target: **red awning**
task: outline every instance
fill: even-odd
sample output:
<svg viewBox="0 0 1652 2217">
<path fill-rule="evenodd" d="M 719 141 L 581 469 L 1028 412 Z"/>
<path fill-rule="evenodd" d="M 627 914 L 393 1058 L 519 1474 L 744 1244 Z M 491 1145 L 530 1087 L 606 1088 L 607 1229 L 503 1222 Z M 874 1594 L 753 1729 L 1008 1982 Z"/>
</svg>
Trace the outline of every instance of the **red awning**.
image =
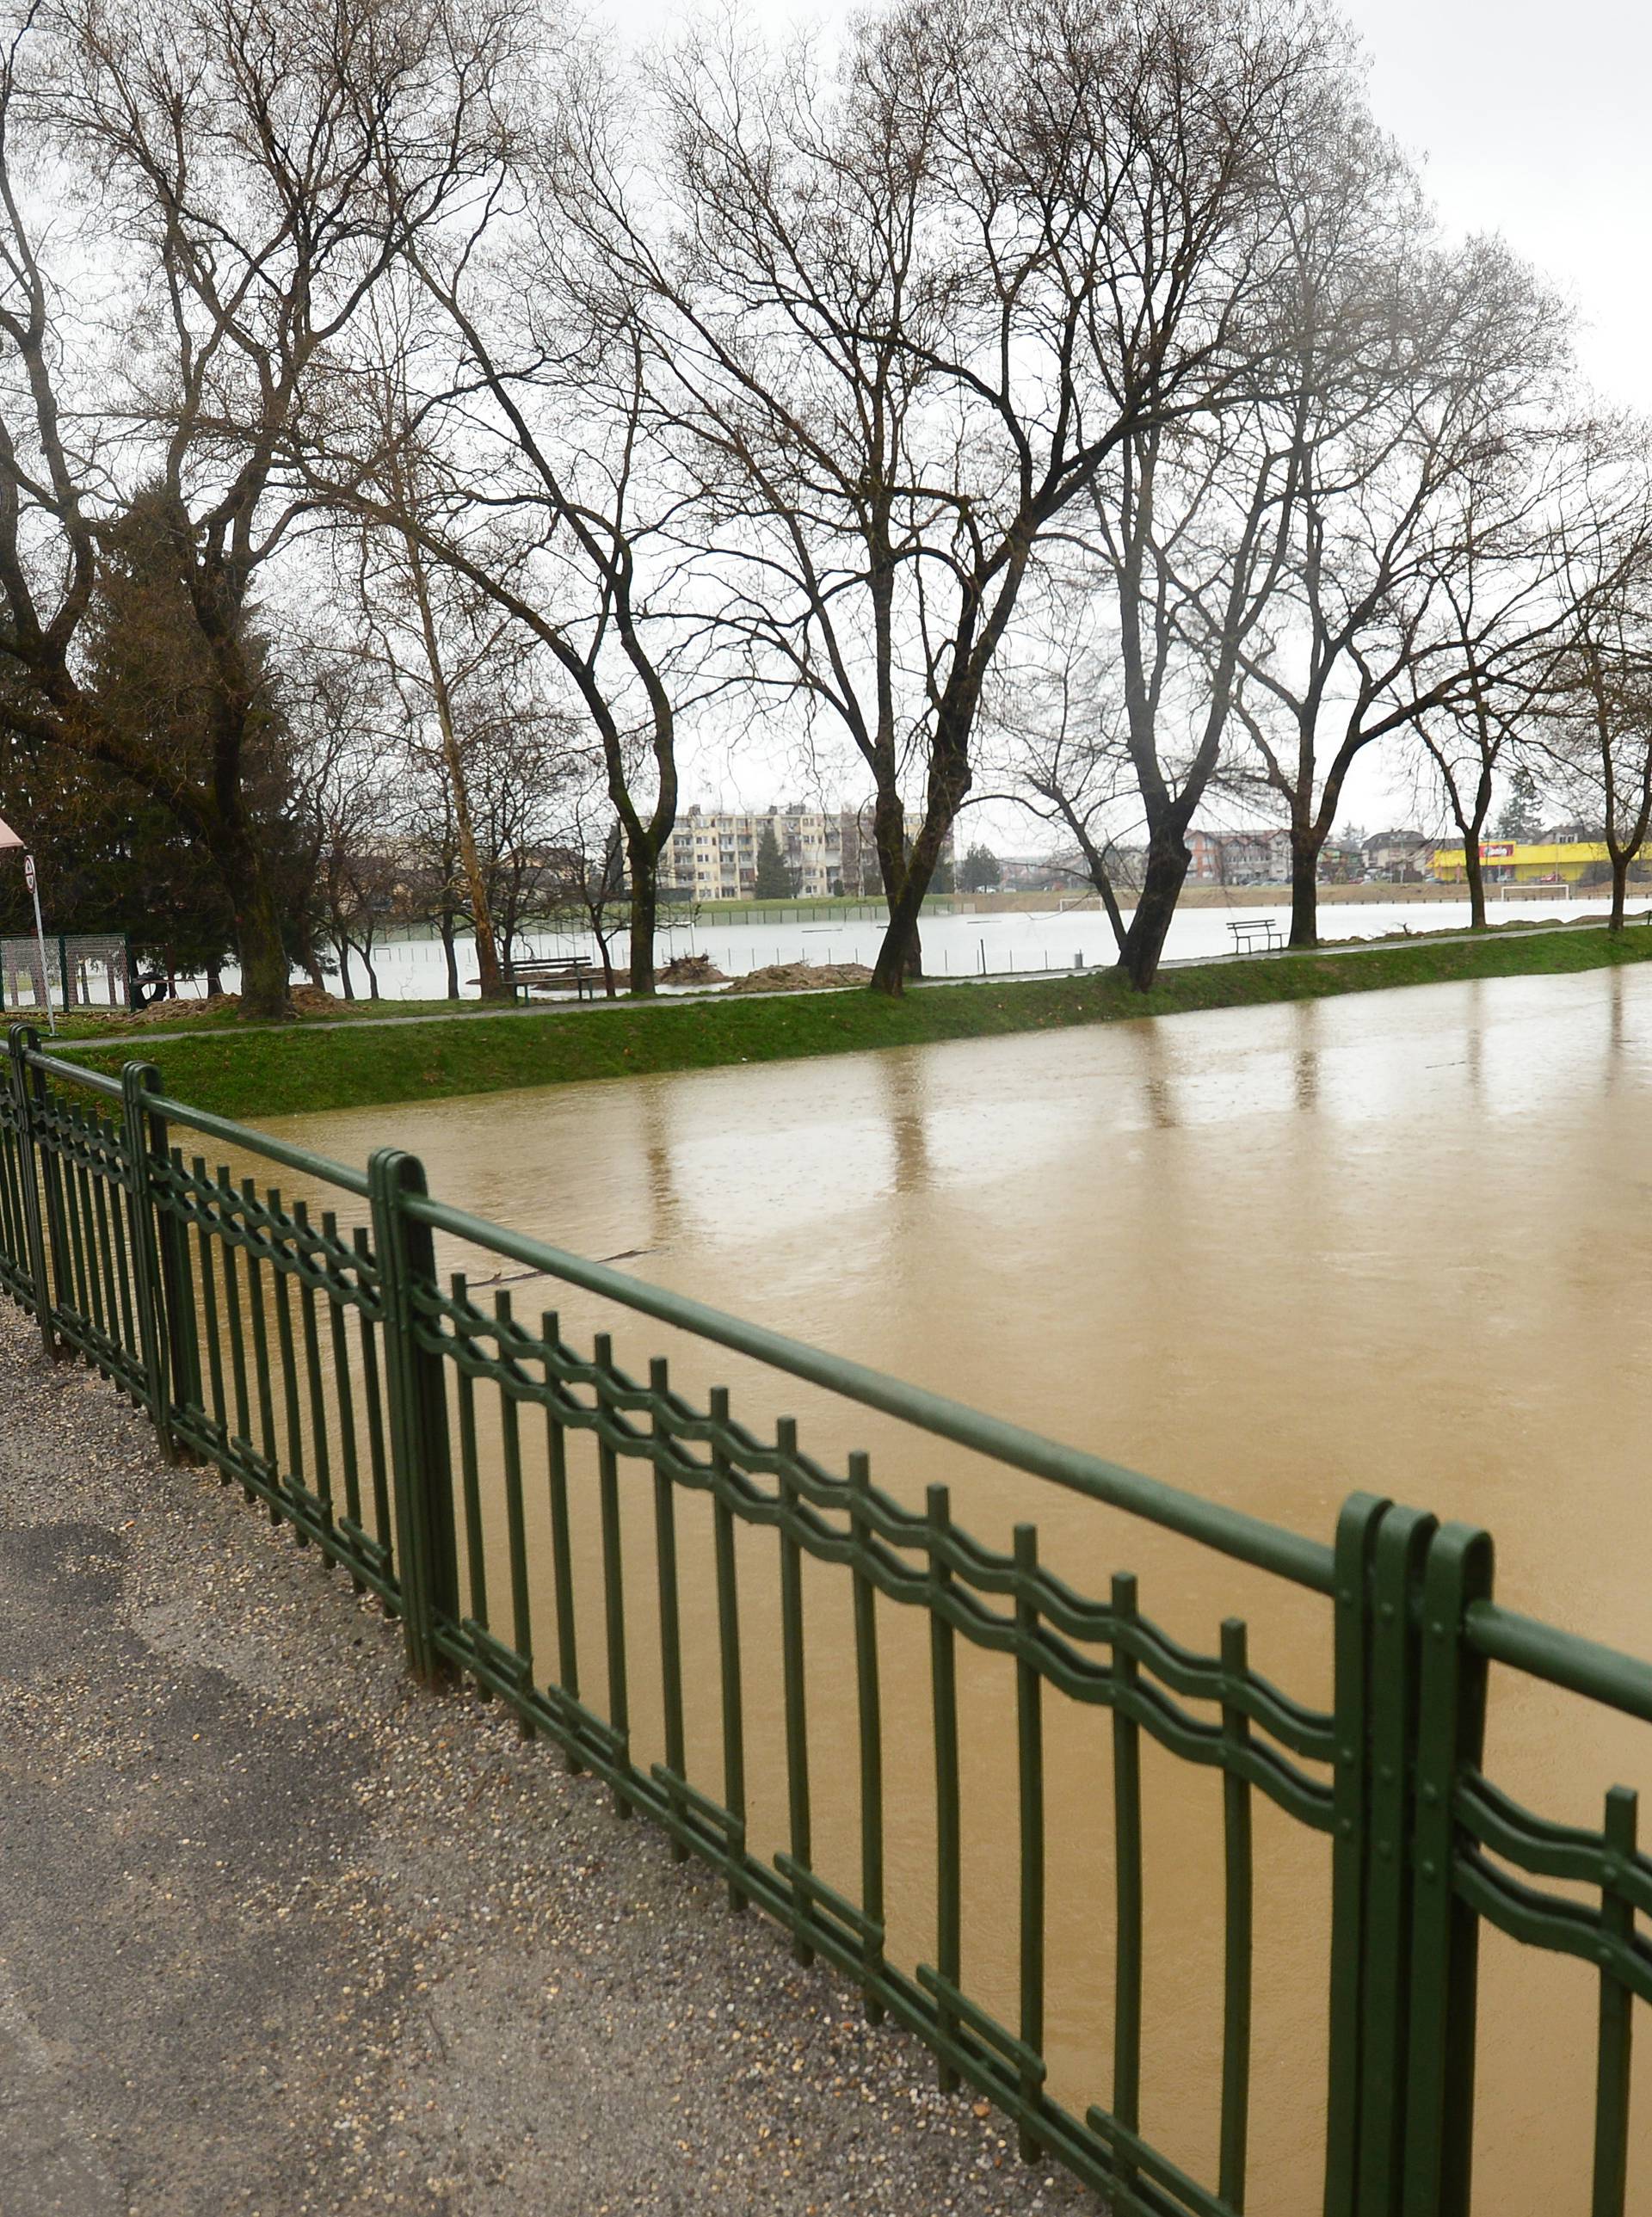
<svg viewBox="0 0 1652 2217">
<path fill-rule="evenodd" d="M 0 818 L 0 851 L 14 849 L 22 849 L 26 844 L 25 841 L 3 821 Z"/>
</svg>

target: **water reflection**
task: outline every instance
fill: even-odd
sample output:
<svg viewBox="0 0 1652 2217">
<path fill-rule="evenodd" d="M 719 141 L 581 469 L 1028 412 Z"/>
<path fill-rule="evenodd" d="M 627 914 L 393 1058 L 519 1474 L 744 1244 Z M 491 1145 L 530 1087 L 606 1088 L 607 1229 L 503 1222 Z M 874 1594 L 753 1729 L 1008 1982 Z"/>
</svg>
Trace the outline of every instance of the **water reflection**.
<svg viewBox="0 0 1652 2217">
<path fill-rule="evenodd" d="M 910 1057 L 890 1056 L 878 1058 L 882 1065 L 877 1076 L 885 1095 L 887 1125 L 893 1147 L 892 1187 L 897 1195 L 919 1196 L 927 1194 L 933 1176 L 928 1147 L 926 1086 L 930 1072 Z"/>
<path fill-rule="evenodd" d="M 1328 1536 L 1340 1499 L 1360 1485 L 1494 1529 L 1504 1599 L 1638 1652 L 1652 1652 L 1652 1535 L 1643 1510 L 1652 1356 L 1640 1324 L 1652 1281 L 1643 1209 L 1652 1076 L 1652 973 L 1641 970 L 1493 981 L 1062 1033 L 289 1121 L 287 1133 L 349 1160 L 389 1139 L 423 1155 L 434 1190 L 583 1253 L 633 1256 L 637 1272 L 1305 1531 Z M 1305 1701 L 1326 1697 L 1329 1658 L 1315 1607 L 1122 1518 L 857 1424 L 853 1438 L 816 1402 L 805 1441 L 836 1467 L 849 1447 L 872 1447 L 880 1479 L 916 1499 L 927 1479 L 948 1477 L 960 1519 L 1000 1545 L 1017 1516 L 1036 1516 L 1047 1559 L 1092 1594 L 1116 1566 L 1142 1572 L 1143 1603 L 1169 1630 L 1208 1651 L 1223 1615 L 1248 1615 L 1255 1663 Z M 1593 1999 L 1586 1978 L 1492 1946 L 1479 2109 L 1482 2208 L 1570 2208 L 1583 2177 Z M 1220 1869 L 1189 1820 L 1196 1788 L 1166 1763 L 1149 1780 L 1150 2123 L 1183 2159 L 1200 2162 L 1209 2133 L 1184 2117 L 1208 2091 L 1215 2047 Z M 1259 1905 L 1258 2208 L 1311 2208 L 1323 1909 L 1316 1864 L 1285 1839 L 1261 1840 L 1275 1878 Z M 1056 2072 L 1104 2094 L 1110 2039 L 1105 1804 L 1082 1757 L 1096 1718 L 1073 1727 L 1069 1800 L 1052 1815 L 1052 1921 L 1065 1980 L 1051 2002 Z M 1603 1787 L 1648 1775 L 1648 1736 L 1529 1687 L 1494 1684 L 1491 1745 L 1498 1782 L 1557 1819 L 1596 1824 Z M 1007 1896 L 1016 1881 L 998 1799 L 1014 1791 L 999 1744 L 985 1732 L 971 1751 L 976 1885 Z M 891 1871 L 911 1876 L 907 1919 L 920 1954 L 929 1835 L 921 1801 L 891 1810 Z M 890 1715 L 919 1776 L 928 1760 L 921 1674 L 891 1670 Z M 823 1858 L 853 1855 L 853 1801 L 820 1813 Z M 810 1669 L 845 1627 L 824 1587 Z M 987 1944 L 971 1968 L 988 1994 L 1011 1973 Z M 820 1756 L 845 1775 L 853 1757 L 818 1716 Z M 640 1369 L 647 1335 L 617 1350 Z"/>
<path fill-rule="evenodd" d="M 653 1215 L 649 1248 L 652 1252 L 671 1245 L 680 1235 L 682 1228 L 680 1201 L 674 1181 L 671 1124 L 664 1097 L 657 1089 L 646 1089 L 640 1103 L 641 1128 L 640 1138 Z"/>
</svg>

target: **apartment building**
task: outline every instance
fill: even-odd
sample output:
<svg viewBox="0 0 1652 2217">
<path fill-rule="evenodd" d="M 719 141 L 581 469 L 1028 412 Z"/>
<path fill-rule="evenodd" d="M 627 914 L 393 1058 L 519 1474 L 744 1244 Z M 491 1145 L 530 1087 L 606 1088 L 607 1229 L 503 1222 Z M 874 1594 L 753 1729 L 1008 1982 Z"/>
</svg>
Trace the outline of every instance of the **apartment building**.
<svg viewBox="0 0 1652 2217">
<path fill-rule="evenodd" d="M 1291 867 L 1289 832 L 1283 828 L 1268 826 L 1216 832 L 1196 827 L 1186 835 L 1191 858 L 1189 878 L 1191 882 L 1235 886 L 1256 884 L 1289 884 Z"/>
<path fill-rule="evenodd" d="M 859 809 L 814 810 L 791 806 L 746 813 L 690 807 L 673 831 L 664 861 L 663 878 L 679 898 L 703 900 L 750 898 L 754 891 L 758 850 L 765 830 L 771 825 L 798 898 L 828 898 L 839 894 L 876 897 L 882 887 L 871 834 L 871 804 Z M 951 861 L 953 845 L 949 837 L 942 860 Z M 916 827 L 908 818 L 908 834 Z"/>
</svg>

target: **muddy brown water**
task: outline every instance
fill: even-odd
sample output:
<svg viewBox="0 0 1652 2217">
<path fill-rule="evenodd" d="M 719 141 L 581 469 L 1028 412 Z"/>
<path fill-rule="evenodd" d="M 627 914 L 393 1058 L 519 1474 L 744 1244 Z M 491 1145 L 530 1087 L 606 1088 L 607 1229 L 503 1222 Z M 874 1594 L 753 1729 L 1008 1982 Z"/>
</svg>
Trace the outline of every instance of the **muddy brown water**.
<svg viewBox="0 0 1652 2217">
<path fill-rule="evenodd" d="M 1491 1528 L 1501 1599 L 1601 1640 L 1652 1654 L 1652 1523 L 1646 1512 L 1652 1389 L 1652 973 L 1500 980 L 1061 1033 L 282 1120 L 282 1135 L 352 1163 L 388 1141 L 422 1157 L 434 1192 L 485 1215 L 956 1397 L 1327 1541 L 1342 1497 L 1362 1486 Z M 805 1446 L 832 1467 L 866 1446 L 880 1482 L 918 1506 L 925 1480 L 950 1479 L 958 1521 L 999 1546 L 1018 1517 L 1036 1520 L 1046 1559 L 1088 1594 L 1134 1569 L 1147 1615 L 1205 1652 L 1226 1615 L 1248 1619 L 1254 1664 L 1302 1701 L 1329 1697 L 1327 1604 L 1125 1517 L 990 1467 L 538 1281 L 512 1286 L 521 1316 L 556 1302 L 570 1340 L 608 1325 L 628 1369 L 667 1347 L 684 1392 L 727 1380 L 746 1422 L 798 1413 Z M 1219 1785 L 1153 1747 L 1144 1761 L 1147 1929 L 1143 2129 L 1164 2152 L 1213 2183 L 1223 1934 Z M 1587 2208 L 1596 1989 L 1584 1965 L 1536 1956 L 1489 1933 L 1483 1942 L 1476 2208 L 1550 2213 Z M 1252 2208 L 1296 2216 L 1318 2206 L 1329 1862 L 1324 1842 L 1259 1800 Z M 1107 2097 L 1111 2072 L 1112 1838 L 1105 1715 L 1049 1701 L 1050 2083 L 1072 2104 Z M 1013 2020 L 1016 1776 L 1012 1681 L 992 1658 L 964 1663 L 965 1985 Z M 1652 1732 L 1496 1673 L 1487 1768 L 1545 1816 L 1595 1825 L 1606 1786 L 1648 1779 Z M 933 1960 L 931 1745 L 922 1627 L 883 1620 L 892 1955 Z M 807 1580 L 817 1863 L 852 1887 L 858 1842 L 849 1607 L 840 1572 Z M 785 1843 L 771 1535 L 742 1537 L 753 1836 L 767 1850 Z M 708 1539 L 690 1504 L 682 1533 L 690 1772 L 719 1785 Z M 649 1506 L 640 1485 L 627 1504 L 628 1603 L 640 1643 L 653 1637 Z M 1652 2209 L 1652 2085 L 1640 2086 L 1630 2206 Z M 633 1671 L 636 1754 L 659 1757 L 657 1674 Z M 603 1693 L 600 1629 L 588 1611 L 579 1634 L 588 1690 Z M 554 1654 L 548 1594 L 534 1595 L 536 1651 Z M 577 1535 L 582 1591 L 596 1573 L 594 1521 Z"/>
</svg>

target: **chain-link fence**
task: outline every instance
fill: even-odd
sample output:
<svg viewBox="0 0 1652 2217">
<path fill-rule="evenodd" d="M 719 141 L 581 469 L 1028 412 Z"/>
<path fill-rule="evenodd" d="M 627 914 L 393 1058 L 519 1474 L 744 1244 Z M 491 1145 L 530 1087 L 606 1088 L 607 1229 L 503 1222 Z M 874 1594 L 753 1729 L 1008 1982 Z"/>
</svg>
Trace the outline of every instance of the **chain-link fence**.
<svg viewBox="0 0 1652 2217">
<path fill-rule="evenodd" d="M 46 1008 L 125 1010 L 131 1005 L 130 947 L 123 934 L 58 936 L 46 939 L 44 972 L 40 945 L 32 936 L 0 937 L 0 1000 L 7 1010 L 42 1012 Z"/>
</svg>

